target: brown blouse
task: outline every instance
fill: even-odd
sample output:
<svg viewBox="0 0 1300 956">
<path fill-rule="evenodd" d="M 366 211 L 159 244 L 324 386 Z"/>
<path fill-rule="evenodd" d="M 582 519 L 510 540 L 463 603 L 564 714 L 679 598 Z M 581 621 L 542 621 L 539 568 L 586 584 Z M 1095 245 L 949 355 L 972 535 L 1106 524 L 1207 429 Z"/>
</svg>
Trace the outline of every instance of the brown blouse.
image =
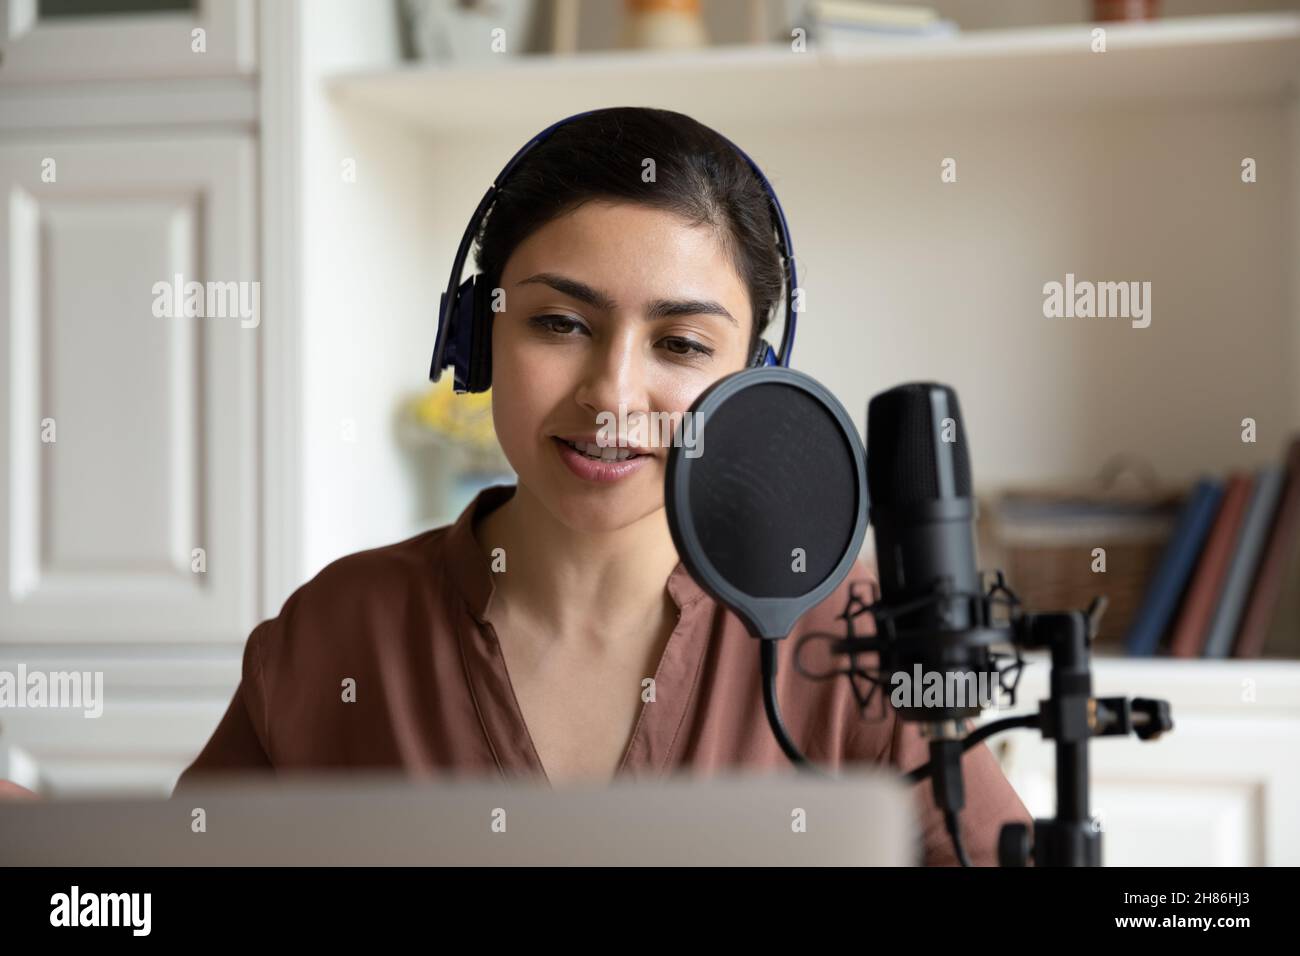
<svg viewBox="0 0 1300 956">
<path fill-rule="evenodd" d="M 485 618 L 494 592 L 491 562 L 474 535 L 475 522 L 513 495 L 515 486 L 492 486 L 482 491 L 453 524 L 333 561 L 287 599 L 279 615 L 255 626 L 245 646 L 241 682 L 211 739 L 176 783 L 177 793 L 207 773 L 262 769 L 403 768 L 413 773 L 488 773 L 545 780 L 545 773 L 521 714 L 495 633 Z M 655 674 L 655 700 L 643 703 L 617 774 L 644 779 L 682 768 L 701 776 L 728 769 L 788 769 L 790 765 L 768 727 L 761 696 L 759 645 L 734 614 L 707 595 L 679 562 L 665 584 L 680 613 Z M 929 752 L 914 723 L 898 721 L 877 695 L 864 719 L 845 677 L 815 682 L 795 671 L 794 641 L 808 630 L 844 634 L 840 619 L 851 585 L 869 586 L 873 575 L 860 559 L 840 587 L 799 621 L 779 647 L 778 698 L 788 732 L 810 760 L 829 768 L 856 761 L 911 769 L 927 761 Z M 963 756 L 966 805 L 960 816 L 966 848 L 973 865 L 995 865 L 998 833 L 1003 822 L 1032 819 L 982 742 Z M 928 782 L 915 787 L 924 863 L 950 865 L 957 862 Z M 344 702 L 344 680 L 355 679 L 355 701 Z M 824 668 L 827 662 L 804 651 L 804 664 Z"/>
</svg>

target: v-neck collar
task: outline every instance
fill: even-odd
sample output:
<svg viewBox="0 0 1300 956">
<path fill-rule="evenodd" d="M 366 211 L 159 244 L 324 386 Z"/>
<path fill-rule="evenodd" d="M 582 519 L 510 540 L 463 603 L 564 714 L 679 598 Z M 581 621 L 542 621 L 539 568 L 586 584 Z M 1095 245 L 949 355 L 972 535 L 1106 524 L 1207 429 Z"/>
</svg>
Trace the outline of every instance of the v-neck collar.
<svg viewBox="0 0 1300 956">
<path fill-rule="evenodd" d="M 468 620 L 458 615 L 457 634 L 471 690 L 486 735 L 500 771 L 507 776 L 522 774 L 548 780 L 516 698 L 497 636 L 487 616 L 495 590 L 491 559 L 472 532 L 476 523 L 515 494 L 515 485 L 494 485 L 482 490 L 451 525 L 443 539 L 446 571 L 464 603 Z M 643 702 L 616 777 L 658 777 L 667 770 L 686 710 L 693 698 L 699 669 L 709 637 L 709 616 L 714 603 L 679 561 L 664 584 L 680 615 L 665 647 L 655 674 L 655 702 Z"/>
</svg>

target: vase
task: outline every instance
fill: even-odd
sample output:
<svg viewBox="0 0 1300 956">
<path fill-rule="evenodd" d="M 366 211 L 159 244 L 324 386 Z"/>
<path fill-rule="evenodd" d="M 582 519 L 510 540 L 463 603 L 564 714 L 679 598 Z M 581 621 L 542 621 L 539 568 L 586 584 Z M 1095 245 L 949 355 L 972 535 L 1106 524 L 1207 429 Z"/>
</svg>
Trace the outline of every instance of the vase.
<svg viewBox="0 0 1300 956">
<path fill-rule="evenodd" d="M 403 23 L 408 47 L 416 58 L 435 61 L 469 62 L 484 61 L 503 55 L 516 55 L 523 52 L 531 29 L 532 15 L 535 11 L 535 0 L 402 0 Z"/>
<path fill-rule="evenodd" d="M 620 45 L 629 49 L 686 49 L 708 46 L 709 38 L 701 16 L 699 0 L 625 0 L 625 17 Z"/>
</svg>

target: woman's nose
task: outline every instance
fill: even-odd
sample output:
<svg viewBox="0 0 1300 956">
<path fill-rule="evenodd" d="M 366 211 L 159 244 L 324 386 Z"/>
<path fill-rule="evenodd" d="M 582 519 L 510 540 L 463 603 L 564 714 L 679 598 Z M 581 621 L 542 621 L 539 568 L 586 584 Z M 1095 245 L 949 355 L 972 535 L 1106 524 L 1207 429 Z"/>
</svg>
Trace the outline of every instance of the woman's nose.
<svg viewBox="0 0 1300 956">
<path fill-rule="evenodd" d="M 612 342 L 604 347 L 591 350 L 576 396 L 577 401 L 597 413 L 607 411 L 618 414 L 620 407 L 636 410 L 645 406 L 643 360 L 630 342 Z"/>
</svg>

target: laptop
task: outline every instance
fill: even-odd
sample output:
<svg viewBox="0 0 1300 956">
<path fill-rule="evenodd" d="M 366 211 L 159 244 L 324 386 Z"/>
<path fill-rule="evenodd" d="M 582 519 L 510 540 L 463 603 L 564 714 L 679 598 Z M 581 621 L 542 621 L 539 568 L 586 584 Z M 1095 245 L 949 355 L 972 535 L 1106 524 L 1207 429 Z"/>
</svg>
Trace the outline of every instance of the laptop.
<svg viewBox="0 0 1300 956">
<path fill-rule="evenodd" d="M 795 773 L 734 773 L 703 778 L 670 775 L 659 780 L 558 786 L 478 778 L 414 777 L 372 772 L 322 773 L 217 779 L 171 797 L 83 798 L 0 802 L 0 864 L 72 866 L 193 865 L 359 866 L 363 865 L 782 866 L 900 866 L 920 862 L 913 801 L 898 776 L 875 769 L 853 769 L 834 779 Z"/>
</svg>

